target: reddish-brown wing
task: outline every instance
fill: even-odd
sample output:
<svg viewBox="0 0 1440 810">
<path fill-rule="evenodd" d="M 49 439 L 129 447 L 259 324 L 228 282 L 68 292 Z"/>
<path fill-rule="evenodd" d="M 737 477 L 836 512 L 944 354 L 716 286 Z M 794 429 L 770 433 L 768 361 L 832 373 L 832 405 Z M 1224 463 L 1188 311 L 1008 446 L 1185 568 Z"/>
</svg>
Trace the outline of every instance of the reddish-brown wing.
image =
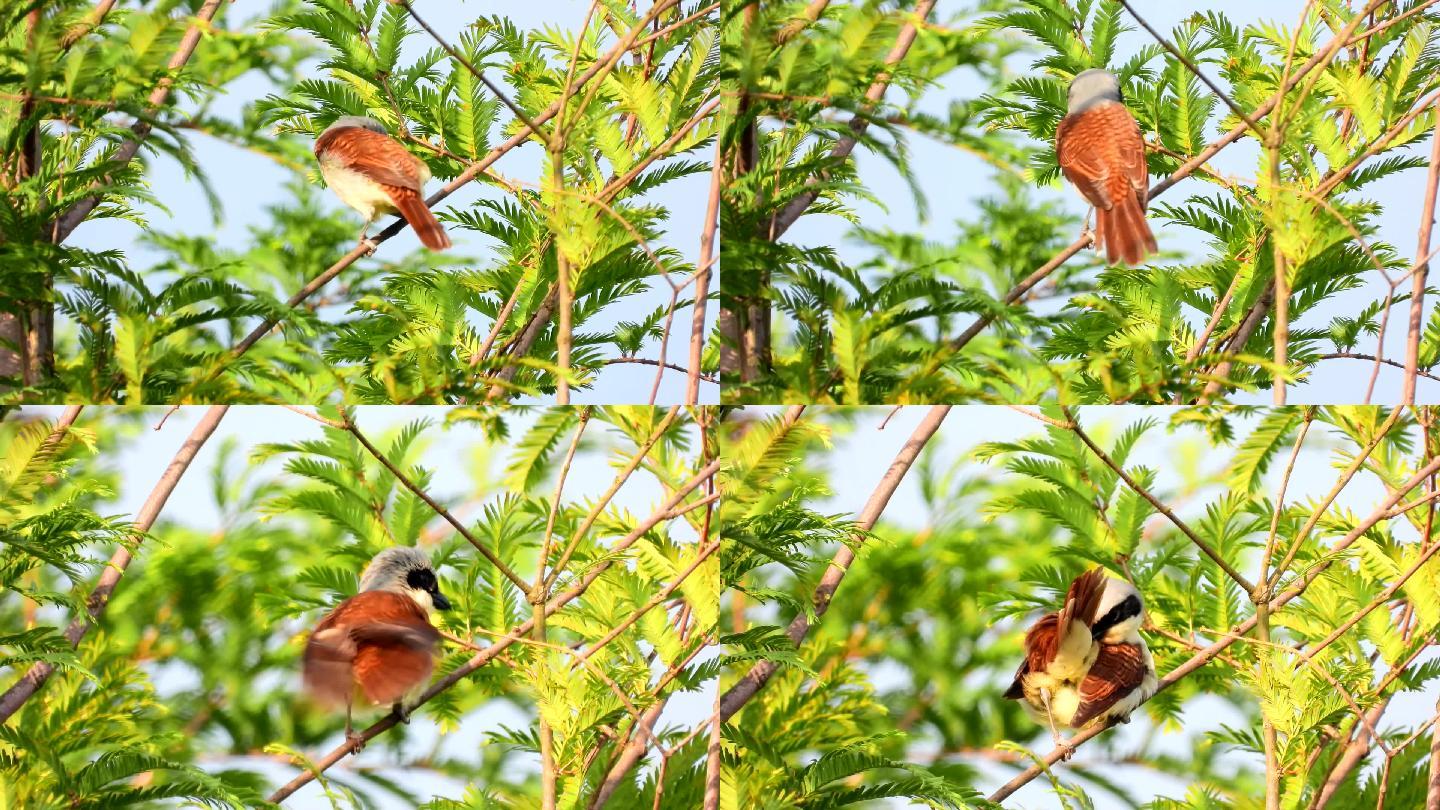
<svg viewBox="0 0 1440 810">
<path fill-rule="evenodd" d="M 305 684 L 311 692 L 326 702 L 343 702 L 357 685 L 375 703 L 392 703 L 429 677 L 440 636 L 420 606 L 404 595 L 383 591 L 367 591 L 345 600 L 319 623 L 307 643 L 304 664 Z"/>
<path fill-rule="evenodd" d="M 1061 633 L 1074 619 L 1083 622 L 1087 627 L 1093 624 L 1104 588 L 1104 575 L 1102 569 L 1096 567 L 1076 577 L 1068 588 L 1065 603 L 1059 612 L 1046 615 L 1027 631 L 1025 643 L 1026 655 L 1005 695 L 1010 700 L 1023 697 L 1023 677 L 1033 671 L 1043 671 L 1051 665 L 1061 641 Z"/>
<path fill-rule="evenodd" d="M 1148 173 L 1146 169 L 1144 144 L 1137 124 L 1125 106 L 1119 103 L 1105 103 L 1064 117 L 1057 128 L 1057 158 L 1063 174 L 1091 204 L 1102 210 L 1110 210 L 1124 194 L 1137 194 L 1143 210 L 1148 191 Z"/>
<path fill-rule="evenodd" d="M 1094 664 L 1081 684 L 1080 690 L 1082 701 L 1071 722 L 1072 727 L 1079 728 L 1105 713 L 1121 698 L 1142 684 L 1146 671 L 1143 652 L 1138 645 L 1122 643 L 1118 644 L 1103 644 Z"/>
<path fill-rule="evenodd" d="M 398 142 L 383 134 L 361 127 L 341 127 L 324 133 L 315 143 L 314 150 L 317 157 L 324 155 L 345 167 L 365 175 L 382 184 L 421 191 L 420 161 L 408 152 Z"/>
<path fill-rule="evenodd" d="M 1011 685 L 1003 696 L 1008 699 L 1021 699 L 1024 695 L 1023 683 L 1026 675 L 1034 671 L 1044 671 L 1054 659 L 1059 644 L 1059 613 L 1051 613 L 1042 617 L 1027 632 L 1025 638 L 1025 657 L 1018 668 Z"/>
</svg>

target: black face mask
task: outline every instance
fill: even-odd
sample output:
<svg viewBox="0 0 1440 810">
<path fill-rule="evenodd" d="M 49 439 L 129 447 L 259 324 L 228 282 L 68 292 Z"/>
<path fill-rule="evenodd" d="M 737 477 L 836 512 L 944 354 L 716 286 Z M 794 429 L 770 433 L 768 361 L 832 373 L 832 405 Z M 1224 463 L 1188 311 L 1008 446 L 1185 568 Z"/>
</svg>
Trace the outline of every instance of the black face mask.
<svg viewBox="0 0 1440 810">
<path fill-rule="evenodd" d="M 406 580 L 409 587 L 426 592 L 430 595 L 433 606 L 438 610 L 447 610 L 451 608 L 451 603 L 440 593 L 435 575 L 430 569 L 415 569 L 408 572 Z"/>
</svg>

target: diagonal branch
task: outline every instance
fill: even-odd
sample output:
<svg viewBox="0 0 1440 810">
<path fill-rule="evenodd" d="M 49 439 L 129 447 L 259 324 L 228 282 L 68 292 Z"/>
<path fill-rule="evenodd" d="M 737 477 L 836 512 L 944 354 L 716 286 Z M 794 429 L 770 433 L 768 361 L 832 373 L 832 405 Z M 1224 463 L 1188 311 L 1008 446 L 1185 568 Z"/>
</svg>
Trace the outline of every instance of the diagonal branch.
<svg viewBox="0 0 1440 810">
<path fill-rule="evenodd" d="M 390 0 L 400 4 L 406 11 L 441 47 L 447 53 L 480 81 L 524 124 L 526 129 L 544 143 L 549 144 L 551 138 L 540 129 L 539 123 L 534 120 L 480 70 L 460 53 L 422 18 L 418 14 L 408 0 Z"/>
<path fill-rule="evenodd" d="M 900 483 L 922 450 L 937 431 L 952 406 L 932 406 L 897 454 L 857 517 L 857 526 L 863 533 L 873 529 Z M 778 669 L 777 662 L 766 660 L 756 664 L 735 685 L 725 692 L 720 701 L 720 722 L 725 723 L 744 706 L 768 681 Z M 842 545 L 833 557 L 812 596 L 815 620 L 822 618 L 855 557 L 855 550 L 849 545 Z M 805 638 L 812 624 L 808 615 L 802 611 L 789 625 L 786 633 L 797 647 Z M 857 544 L 863 541 L 863 536 L 856 536 Z"/>
<path fill-rule="evenodd" d="M 766 232 L 766 238 L 772 241 L 779 239 L 804 213 L 807 208 L 819 197 L 820 191 L 816 188 L 825 177 L 807 180 L 808 189 L 789 202 L 772 220 Z M 935 0 L 921 0 L 911 13 L 911 19 L 902 27 L 892 48 L 882 63 L 888 68 L 895 66 L 905 57 L 917 36 L 919 26 L 927 19 L 935 4 Z M 855 115 L 848 123 L 851 134 L 838 139 L 829 151 L 831 160 L 843 160 L 850 155 L 869 126 L 869 119 L 862 115 Z M 865 92 L 864 100 L 872 105 L 878 103 L 885 95 L 892 77 L 889 72 L 881 72 Z M 821 5 L 816 12 L 816 18 L 825 6 Z"/>
<path fill-rule="evenodd" d="M 208 29 L 223 0 L 206 0 L 205 4 L 195 16 L 195 20 L 181 38 L 179 46 L 167 64 L 168 75 L 160 80 L 147 99 L 148 107 L 155 111 L 164 104 L 174 83 L 174 74 L 186 64 L 197 46 L 202 33 Z M 91 185 L 91 195 L 76 203 L 59 218 L 53 232 L 53 241 L 58 244 L 68 237 L 100 203 L 103 196 L 104 186 L 111 180 L 109 175 Z M 129 164 L 152 129 L 152 125 L 148 120 L 140 119 L 131 128 L 132 136 L 124 141 L 110 160 L 118 170 Z M 103 2 L 96 10 L 102 14 L 109 10 Z"/>
<path fill-rule="evenodd" d="M 1135 11 L 1129 0 L 1119 0 L 1134 19 L 1167 51 L 1180 62 L 1193 74 L 1209 87 L 1213 94 L 1220 98 L 1231 110 L 1250 130 L 1255 137 L 1263 142 L 1266 138 L 1266 134 L 1252 118 L 1227 94 L 1223 91 L 1189 59 Z"/>
<path fill-rule="evenodd" d="M 344 429 L 348 432 L 402 484 L 447 522 L 473 546 L 503 575 L 524 593 L 528 593 L 530 589 L 527 583 L 507 565 L 490 549 L 478 540 L 461 522 L 417 485 L 402 471 L 363 434 L 347 409 L 342 406 L 340 412 Z"/>
<path fill-rule="evenodd" d="M 1255 587 L 1177 515 L 1131 476 L 1088 436 L 1068 407 L 1062 405 L 1061 409 L 1069 421 L 1068 427 L 1101 461 L 1121 478 L 1127 486 L 1168 519 L 1203 552 L 1215 562 L 1228 576 L 1244 589 L 1247 594 L 1255 595 Z"/>
<path fill-rule="evenodd" d="M 213 433 L 229 406 L 212 406 L 199 421 L 166 468 L 137 514 L 133 527 L 137 543 L 151 529 L 175 488 L 198 452 Z M 114 552 L 87 600 L 85 615 L 75 617 L 64 634 L 73 649 L 78 646 L 93 624 L 98 621 L 108 605 L 108 601 L 133 558 L 130 550 L 123 545 Z M 0 698 L 0 723 L 5 723 L 48 680 L 55 668 L 50 663 L 40 662 L 34 665 L 8 690 Z M 65 411 L 72 423 L 79 409 Z"/>
</svg>

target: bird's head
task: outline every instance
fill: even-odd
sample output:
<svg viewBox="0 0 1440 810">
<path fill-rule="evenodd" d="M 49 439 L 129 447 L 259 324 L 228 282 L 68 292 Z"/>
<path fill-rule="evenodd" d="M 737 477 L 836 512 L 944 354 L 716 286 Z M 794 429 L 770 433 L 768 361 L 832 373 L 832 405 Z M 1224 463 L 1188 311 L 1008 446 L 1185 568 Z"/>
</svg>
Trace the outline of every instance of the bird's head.
<svg viewBox="0 0 1440 810">
<path fill-rule="evenodd" d="M 1144 603 L 1140 591 L 1130 582 L 1113 577 L 1107 577 L 1103 594 L 1096 614 L 1097 619 L 1091 629 L 1095 640 L 1107 643 L 1118 643 L 1122 642 L 1137 643 L 1140 638 L 1138 632 L 1144 621 Z"/>
<path fill-rule="evenodd" d="M 374 557 L 362 574 L 359 586 L 360 591 L 388 591 L 405 595 L 428 611 L 433 609 L 448 610 L 452 604 L 439 592 L 438 581 L 429 558 L 425 553 L 414 547 L 397 546 L 386 549 Z"/>
<path fill-rule="evenodd" d="M 1101 103 L 1122 101 L 1119 82 L 1115 76 L 1107 71 L 1097 68 L 1083 71 L 1074 77 L 1068 89 L 1068 111 L 1073 114 Z"/>
<path fill-rule="evenodd" d="M 352 127 L 367 129 L 380 134 L 387 134 L 385 127 L 379 120 L 365 116 L 340 116 L 318 136 L 322 137 L 333 130 Z"/>
</svg>

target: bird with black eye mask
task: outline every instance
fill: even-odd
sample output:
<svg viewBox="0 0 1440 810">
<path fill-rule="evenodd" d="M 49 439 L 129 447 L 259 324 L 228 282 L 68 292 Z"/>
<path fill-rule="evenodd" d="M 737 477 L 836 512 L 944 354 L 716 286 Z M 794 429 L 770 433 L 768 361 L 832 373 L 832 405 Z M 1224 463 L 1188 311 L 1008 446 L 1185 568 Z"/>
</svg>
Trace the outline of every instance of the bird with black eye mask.
<svg viewBox="0 0 1440 810">
<path fill-rule="evenodd" d="M 1057 724 L 1079 729 L 1094 723 L 1128 723 L 1129 715 L 1156 691 L 1158 683 L 1152 657 L 1139 630 L 1144 621 L 1143 597 L 1130 582 L 1108 576 L 1098 566 L 1080 575 L 1070 584 L 1062 610 L 1042 616 L 1025 634 L 1025 657 L 1004 697 L 1021 701 L 1032 716 L 1049 724 L 1055 746 L 1062 749 L 1062 760 L 1073 755 L 1073 747 L 1059 735 Z"/>
<path fill-rule="evenodd" d="M 303 678 L 307 692 L 323 705 L 346 708 L 346 739 L 357 753 L 364 741 L 352 731 L 352 705 L 358 693 L 375 705 L 389 705 L 402 722 L 409 722 L 405 701 L 430 680 L 442 636 L 429 620 L 430 610 L 449 610 L 450 602 L 441 594 L 431 561 L 425 553 L 412 547 L 392 547 L 377 554 L 362 573 L 357 594 L 341 602 L 316 625 L 304 650 Z"/>
</svg>

